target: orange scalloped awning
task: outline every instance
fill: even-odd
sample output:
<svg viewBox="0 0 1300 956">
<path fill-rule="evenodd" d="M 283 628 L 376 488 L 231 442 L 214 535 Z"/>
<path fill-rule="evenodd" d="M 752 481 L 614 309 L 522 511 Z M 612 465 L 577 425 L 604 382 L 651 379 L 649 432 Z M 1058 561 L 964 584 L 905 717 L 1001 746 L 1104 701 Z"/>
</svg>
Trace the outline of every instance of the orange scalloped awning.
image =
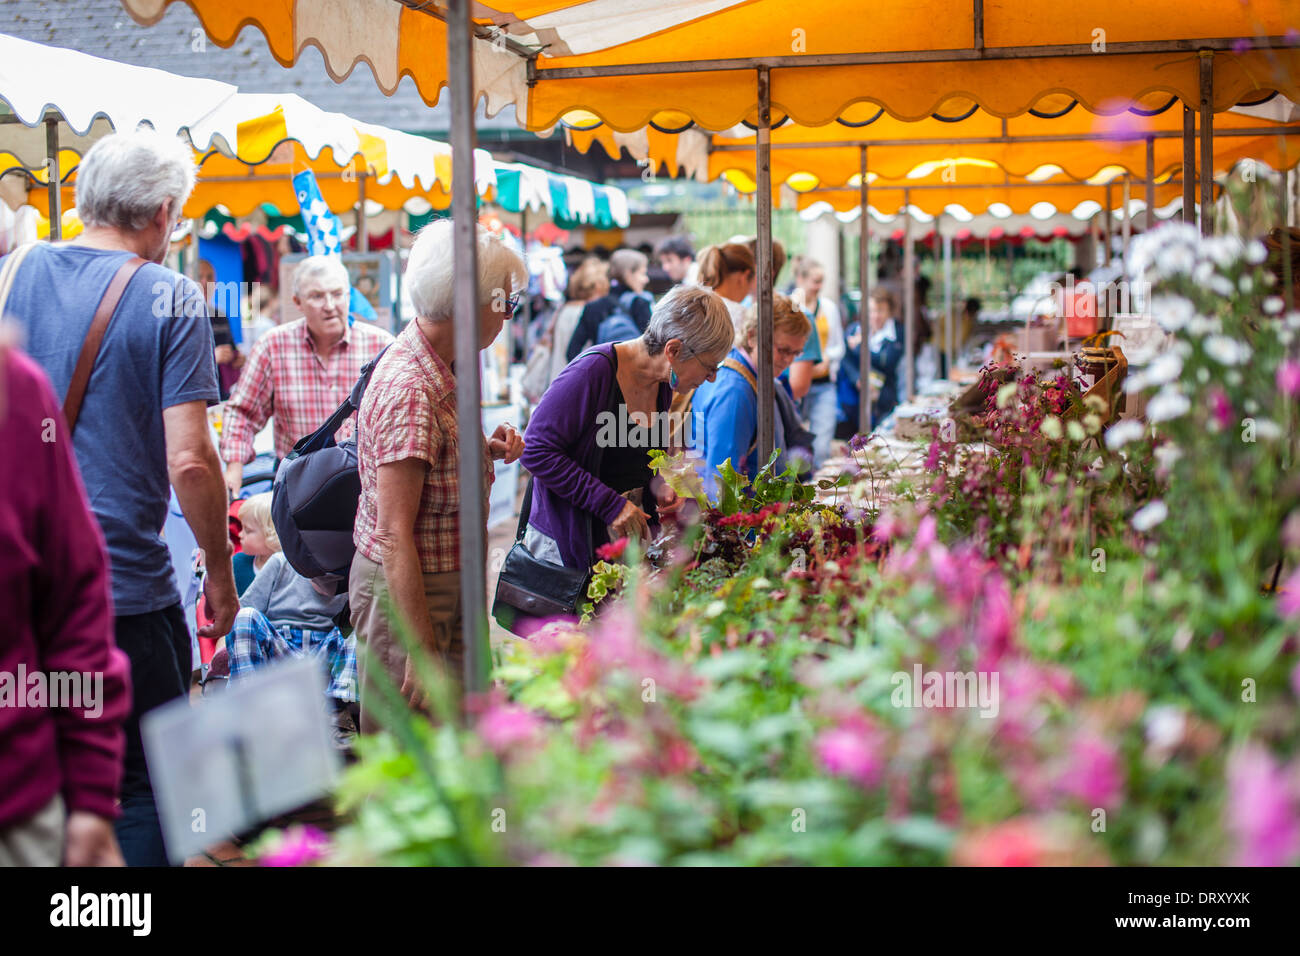
<svg viewBox="0 0 1300 956">
<path fill-rule="evenodd" d="M 664 109 L 679 112 L 706 129 L 723 130 L 756 115 L 757 93 L 754 69 L 617 76 L 556 78 L 546 71 L 556 69 L 782 57 L 915 52 L 937 55 L 935 61 L 773 68 L 770 78 L 774 113 L 811 126 L 829 123 L 854 103 L 877 103 L 898 119 L 918 120 L 961 102 L 976 104 L 995 116 L 1016 117 L 1048 97 L 1064 94 L 1099 112 L 1115 101 L 1174 95 L 1191 104 L 1199 101 L 1198 39 L 1239 40 L 1236 49 L 1215 54 L 1212 107 L 1224 111 L 1254 90 L 1273 89 L 1300 100 L 1300 50 L 1251 50 L 1254 37 L 1283 37 L 1300 22 L 1296 0 L 1142 0 L 1094 0 L 1085 4 L 1036 4 L 991 0 L 984 5 L 984 56 L 946 52 L 973 50 L 975 27 L 972 0 L 872 0 L 826 0 L 800 5 L 786 0 L 703 0 L 666 4 L 658 0 L 559 0 L 511 5 L 492 0 L 474 5 L 482 26 L 500 25 L 516 42 L 540 50 L 531 87 L 524 59 L 488 38 L 475 41 L 478 92 L 485 94 L 490 114 L 512 103 L 528 129 L 547 129 L 575 110 L 587 110 L 618 131 L 639 130 Z M 446 81 L 446 27 L 439 18 L 390 0 L 182 0 L 193 7 L 213 41 L 228 47 L 246 23 L 264 32 L 273 55 L 288 66 L 310 45 L 321 49 L 328 73 L 337 80 L 364 62 L 387 93 L 409 74 L 427 103 L 435 102 Z M 1089 49 L 1088 55 L 993 59 L 999 48 L 1070 46 Z M 137 20 L 156 23 L 172 0 L 121 0 Z M 1122 53 L 1117 44 L 1187 39 L 1186 52 Z"/>
</svg>

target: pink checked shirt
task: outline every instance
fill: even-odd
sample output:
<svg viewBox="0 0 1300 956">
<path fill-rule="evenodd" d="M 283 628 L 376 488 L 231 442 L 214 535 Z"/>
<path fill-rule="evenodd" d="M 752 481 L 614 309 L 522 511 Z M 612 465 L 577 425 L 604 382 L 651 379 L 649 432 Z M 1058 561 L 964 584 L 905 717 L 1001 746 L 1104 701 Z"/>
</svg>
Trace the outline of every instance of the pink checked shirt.
<svg viewBox="0 0 1300 956">
<path fill-rule="evenodd" d="M 354 525 L 354 541 L 359 551 L 373 561 L 382 563 L 383 555 L 376 537 L 378 467 L 385 464 L 416 457 L 428 464 L 415 524 L 415 542 L 423 573 L 445 573 L 459 570 L 459 525 L 458 430 L 455 377 L 414 323 L 410 323 L 379 363 L 366 390 L 359 413 L 358 460 L 362 492 Z M 484 478 L 480 491 L 486 516 L 494 468 L 485 442 L 482 450 Z"/>
<path fill-rule="evenodd" d="M 347 329 L 326 360 L 320 359 L 303 318 L 270 330 L 257 341 L 227 404 L 220 442 L 220 453 L 225 462 L 247 463 L 254 459 L 253 438 L 274 416 L 274 445 L 277 458 L 285 458 L 298 440 L 319 428 L 346 398 L 359 377 L 361 368 L 394 339 L 385 330 L 359 321 Z M 339 442 L 351 435 L 355 418 L 349 418 L 335 435 Z"/>
</svg>

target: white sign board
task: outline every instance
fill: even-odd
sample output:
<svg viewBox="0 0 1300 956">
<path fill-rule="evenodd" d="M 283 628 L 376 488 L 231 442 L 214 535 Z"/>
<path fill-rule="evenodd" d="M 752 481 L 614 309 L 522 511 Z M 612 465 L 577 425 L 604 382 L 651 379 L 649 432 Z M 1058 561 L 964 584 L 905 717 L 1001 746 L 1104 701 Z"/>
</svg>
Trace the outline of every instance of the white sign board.
<svg viewBox="0 0 1300 956">
<path fill-rule="evenodd" d="M 339 774 L 340 758 L 331 741 L 326 684 L 319 660 L 293 657 L 270 665 L 221 693 L 204 698 L 192 705 L 188 699 L 177 700 L 142 716 L 141 731 L 169 858 L 176 863 L 267 819 L 300 807 L 330 792 Z"/>
</svg>

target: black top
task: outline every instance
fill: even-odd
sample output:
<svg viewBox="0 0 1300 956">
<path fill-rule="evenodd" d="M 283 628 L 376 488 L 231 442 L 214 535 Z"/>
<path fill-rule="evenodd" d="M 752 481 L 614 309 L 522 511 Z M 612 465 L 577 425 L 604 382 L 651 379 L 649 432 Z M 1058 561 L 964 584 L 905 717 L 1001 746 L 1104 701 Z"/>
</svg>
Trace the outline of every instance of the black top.
<svg viewBox="0 0 1300 956">
<path fill-rule="evenodd" d="M 650 444 L 650 430 L 646 426 L 632 424 L 620 386 L 616 385 L 614 398 L 615 432 L 617 439 L 611 447 L 606 447 L 601 461 L 599 479 L 620 494 L 647 487 L 652 477 L 649 465 L 649 452 L 656 447 Z"/>
</svg>

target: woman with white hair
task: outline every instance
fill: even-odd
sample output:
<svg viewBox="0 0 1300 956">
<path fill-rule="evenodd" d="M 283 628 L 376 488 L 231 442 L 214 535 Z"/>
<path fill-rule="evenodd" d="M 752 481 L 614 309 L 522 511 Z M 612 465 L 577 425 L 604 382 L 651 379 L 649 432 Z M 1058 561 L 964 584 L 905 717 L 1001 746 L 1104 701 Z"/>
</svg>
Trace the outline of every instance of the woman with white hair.
<svg viewBox="0 0 1300 956">
<path fill-rule="evenodd" d="M 366 675 L 369 666 L 380 666 L 413 706 L 421 704 L 409 659 L 397 635 L 393 614 L 459 681 L 464 650 L 461 635 L 461 614 L 482 612 L 460 605 L 459 517 L 461 492 L 458 475 L 459 443 L 454 362 L 455 354 L 453 225 L 444 219 L 422 229 L 411 250 L 405 279 L 417 314 L 377 364 L 358 413 L 358 457 L 361 491 L 354 532 L 356 551 L 349 577 L 350 616 L 358 638 L 369 650 L 360 656 L 361 732 L 377 730 L 371 702 L 376 692 Z M 482 226 L 478 231 L 478 349 L 490 347 L 528 286 L 524 260 Z M 485 515 L 495 459 L 514 462 L 523 450 L 523 440 L 511 426 L 502 424 L 485 444 L 482 485 L 464 492 L 482 495 Z M 486 535 L 486 527 L 462 529 L 467 534 Z"/>
<path fill-rule="evenodd" d="M 674 392 L 686 393 L 715 376 L 732 343 L 734 331 L 726 305 L 715 293 L 699 287 L 677 286 L 657 304 L 645 334 L 633 340 L 593 347 L 564 368 L 541 400 L 527 426 L 528 444 L 521 462 L 533 477 L 533 494 L 524 544 L 535 557 L 570 568 L 590 567 L 596 546 L 626 536 L 647 536 L 657 514 L 675 510 L 682 504 L 668 488 L 651 489 L 650 450 L 665 448 L 672 423 L 666 420 Z"/>
</svg>

